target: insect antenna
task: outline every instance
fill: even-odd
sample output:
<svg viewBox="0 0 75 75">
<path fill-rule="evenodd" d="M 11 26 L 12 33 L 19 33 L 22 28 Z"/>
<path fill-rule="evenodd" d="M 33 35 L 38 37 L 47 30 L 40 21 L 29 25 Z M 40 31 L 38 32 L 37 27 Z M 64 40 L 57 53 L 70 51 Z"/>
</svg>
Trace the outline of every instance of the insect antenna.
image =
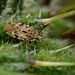
<svg viewBox="0 0 75 75">
<path fill-rule="evenodd" d="M 52 34 L 53 36 L 53 33 L 47 36 L 42 38 L 43 39 L 50 37 Z"/>
</svg>

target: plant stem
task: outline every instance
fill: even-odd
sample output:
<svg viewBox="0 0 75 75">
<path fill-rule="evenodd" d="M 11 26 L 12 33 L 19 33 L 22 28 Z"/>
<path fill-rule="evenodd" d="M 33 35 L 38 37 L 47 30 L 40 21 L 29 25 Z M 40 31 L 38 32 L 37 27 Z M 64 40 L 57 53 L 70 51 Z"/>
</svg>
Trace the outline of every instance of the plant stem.
<svg viewBox="0 0 75 75">
<path fill-rule="evenodd" d="M 66 35 L 74 31 L 75 31 L 75 27 L 74 27 L 72 28 L 71 28 L 65 32 L 64 33 L 63 35 Z"/>
<path fill-rule="evenodd" d="M 43 19 L 41 19 L 41 22 L 45 24 L 43 25 L 46 26 L 51 23 L 57 20 L 62 18 L 71 16 L 75 15 L 75 10 L 72 10 L 72 11 L 64 13 L 65 14 L 58 15 L 51 18 Z"/>
<path fill-rule="evenodd" d="M 61 8 L 63 9 L 58 12 L 59 13 L 63 13 L 67 11 L 75 9 L 75 4 L 71 4 L 70 6 L 66 6 L 65 8 Z"/>
<path fill-rule="evenodd" d="M 70 62 L 72 63 L 68 62 L 49 62 L 39 61 L 35 61 L 35 62 L 33 66 L 33 67 L 46 66 L 75 66 L 75 63 Z"/>
</svg>

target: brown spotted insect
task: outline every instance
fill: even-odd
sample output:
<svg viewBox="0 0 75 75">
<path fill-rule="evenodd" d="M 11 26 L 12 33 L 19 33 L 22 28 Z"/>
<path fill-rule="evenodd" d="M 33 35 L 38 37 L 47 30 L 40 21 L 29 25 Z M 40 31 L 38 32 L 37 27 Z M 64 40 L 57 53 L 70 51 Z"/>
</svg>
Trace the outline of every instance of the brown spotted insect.
<svg viewBox="0 0 75 75">
<path fill-rule="evenodd" d="M 38 30 L 26 24 L 22 23 L 8 23 L 10 24 L 6 24 L 4 28 L 4 30 L 6 33 L 14 38 L 16 38 L 20 40 L 28 40 L 30 44 L 31 42 L 32 41 L 36 42 L 34 43 L 37 44 L 36 41 L 36 40 L 40 40 L 41 38 L 39 34 Z"/>
</svg>

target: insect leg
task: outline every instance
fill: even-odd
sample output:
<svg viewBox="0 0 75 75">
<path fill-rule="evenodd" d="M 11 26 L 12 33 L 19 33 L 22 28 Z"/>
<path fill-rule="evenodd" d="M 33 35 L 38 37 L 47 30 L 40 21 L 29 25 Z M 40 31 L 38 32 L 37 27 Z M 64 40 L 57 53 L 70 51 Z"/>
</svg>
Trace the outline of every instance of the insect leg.
<svg viewBox="0 0 75 75">
<path fill-rule="evenodd" d="M 29 41 L 29 46 L 31 49 L 31 41 Z"/>
<path fill-rule="evenodd" d="M 34 41 L 36 45 L 38 44 L 36 43 L 38 42 Z"/>
<path fill-rule="evenodd" d="M 42 40 L 40 41 L 42 41 L 48 45 L 48 43 L 46 41 Z"/>
</svg>

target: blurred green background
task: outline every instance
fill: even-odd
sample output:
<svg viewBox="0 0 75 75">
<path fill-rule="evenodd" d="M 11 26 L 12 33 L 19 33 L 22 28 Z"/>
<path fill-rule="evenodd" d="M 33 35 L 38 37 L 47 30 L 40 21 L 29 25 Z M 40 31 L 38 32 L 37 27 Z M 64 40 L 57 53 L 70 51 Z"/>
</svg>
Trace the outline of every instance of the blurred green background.
<svg viewBox="0 0 75 75">
<path fill-rule="evenodd" d="M 58 20 L 48 25 L 43 31 L 43 37 L 50 35 L 49 37 L 44 39 L 48 44 L 48 46 L 42 41 L 37 41 L 38 46 L 36 46 L 33 41 L 30 49 L 29 46 L 29 42 L 25 40 L 25 41 L 18 40 L 13 38 L 5 33 L 4 30 L 4 26 L 9 22 L 18 22 L 18 21 L 22 23 L 23 22 L 30 24 L 33 24 L 33 21 L 31 21 L 31 18 L 49 18 L 54 16 L 57 15 L 61 14 L 68 11 L 68 12 L 75 9 L 75 0 L 0 0 L 0 75 L 34 75 L 75 75 L 75 66 L 69 67 L 65 66 L 61 67 L 39 67 L 31 68 L 29 62 L 31 62 L 30 59 L 33 58 L 43 61 L 64 62 L 75 62 L 75 48 L 74 46 L 68 49 L 65 49 L 56 53 L 51 53 L 52 49 L 54 51 L 65 47 L 67 46 L 75 43 L 75 27 L 74 29 L 75 23 L 75 16 L 74 16 L 67 18 Z M 15 19 L 11 19 L 14 15 L 15 14 L 17 15 L 13 18 Z M 63 35 L 65 32 L 69 32 L 67 34 Z M 30 17 L 26 20 L 24 19 L 28 17 Z M 18 45 L 20 46 L 15 46 Z M 20 44 L 21 43 L 23 44 Z"/>
</svg>

